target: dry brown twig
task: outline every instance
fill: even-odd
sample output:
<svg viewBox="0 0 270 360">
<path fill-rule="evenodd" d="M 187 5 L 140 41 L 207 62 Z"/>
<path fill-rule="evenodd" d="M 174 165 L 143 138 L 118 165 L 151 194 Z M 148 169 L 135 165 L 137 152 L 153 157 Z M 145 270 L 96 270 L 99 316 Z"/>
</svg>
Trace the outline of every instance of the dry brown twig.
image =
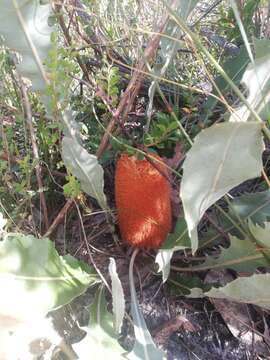
<svg viewBox="0 0 270 360">
<path fill-rule="evenodd" d="M 68 199 L 64 206 L 62 208 L 53 222 L 50 226 L 49 228 L 43 236 L 44 237 L 49 237 L 52 233 L 62 221 L 67 213 L 73 208 L 75 204 L 73 199 Z"/>
</svg>

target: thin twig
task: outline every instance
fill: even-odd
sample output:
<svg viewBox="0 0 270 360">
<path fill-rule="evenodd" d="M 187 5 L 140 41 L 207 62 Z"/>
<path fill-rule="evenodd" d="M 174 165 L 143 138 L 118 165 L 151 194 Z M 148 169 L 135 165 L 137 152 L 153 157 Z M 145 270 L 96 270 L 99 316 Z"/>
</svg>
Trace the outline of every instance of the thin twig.
<svg viewBox="0 0 270 360">
<path fill-rule="evenodd" d="M 20 79 L 20 87 L 23 100 L 23 106 L 25 115 L 27 122 L 29 128 L 32 146 L 33 154 L 33 156 L 36 161 L 35 169 L 39 191 L 40 196 L 40 200 L 41 206 L 43 210 L 45 230 L 46 231 L 49 227 L 48 213 L 47 208 L 46 201 L 44 193 L 44 189 L 42 180 L 41 176 L 42 170 L 40 164 L 38 149 L 36 137 L 32 121 L 32 111 L 31 106 L 27 92 L 26 88 L 21 78 Z"/>
<path fill-rule="evenodd" d="M 62 221 L 67 213 L 74 205 L 74 201 L 73 199 L 69 199 L 65 204 L 53 222 L 50 226 L 46 233 L 42 236 L 45 237 L 49 237 L 52 233 Z"/>
<path fill-rule="evenodd" d="M 133 75 L 122 97 L 115 113 L 109 123 L 105 133 L 102 139 L 96 155 L 100 158 L 107 146 L 109 141 L 110 135 L 114 128 L 116 123 L 118 122 L 121 116 L 121 124 L 125 121 L 127 116 L 130 111 L 139 92 L 146 68 L 146 62 L 151 62 L 157 50 L 159 43 L 161 35 L 166 25 L 168 20 L 167 14 L 159 27 L 158 33 L 153 36 L 145 50 L 143 56 L 135 67 Z"/>
</svg>

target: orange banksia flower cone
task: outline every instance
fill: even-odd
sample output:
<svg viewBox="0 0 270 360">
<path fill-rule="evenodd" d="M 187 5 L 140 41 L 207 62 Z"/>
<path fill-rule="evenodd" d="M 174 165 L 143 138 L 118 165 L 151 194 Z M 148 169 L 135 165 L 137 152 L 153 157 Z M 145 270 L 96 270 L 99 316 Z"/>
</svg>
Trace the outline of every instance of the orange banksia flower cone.
<svg viewBox="0 0 270 360">
<path fill-rule="evenodd" d="M 157 248 L 162 244 L 171 228 L 171 221 L 170 184 L 164 175 L 168 176 L 167 168 L 164 163 L 156 162 L 154 158 L 162 162 L 161 158 L 157 155 L 149 154 L 151 162 L 146 159 L 140 160 L 133 156 L 129 156 L 123 153 L 117 162 L 116 168 L 115 183 L 116 209 L 117 208 L 119 226 L 122 238 L 131 245 L 138 247 Z"/>
</svg>

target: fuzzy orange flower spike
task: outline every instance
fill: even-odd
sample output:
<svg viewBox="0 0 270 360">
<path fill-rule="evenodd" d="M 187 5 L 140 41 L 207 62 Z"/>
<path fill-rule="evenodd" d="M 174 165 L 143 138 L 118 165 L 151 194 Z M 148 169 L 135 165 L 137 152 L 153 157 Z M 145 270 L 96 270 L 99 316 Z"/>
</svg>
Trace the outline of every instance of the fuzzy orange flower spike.
<svg viewBox="0 0 270 360">
<path fill-rule="evenodd" d="M 162 244 L 171 228 L 172 217 L 171 213 L 170 192 L 170 184 L 166 178 L 168 174 L 167 168 L 160 157 L 153 154 L 149 154 L 151 161 L 146 159 L 140 160 L 134 156 L 129 156 L 124 152 L 118 160 L 116 165 L 115 186 L 116 206 L 118 214 L 118 218 L 119 226 L 122 238 L 131 245 L 136 247 L 157 248 Z"/>
</svg>

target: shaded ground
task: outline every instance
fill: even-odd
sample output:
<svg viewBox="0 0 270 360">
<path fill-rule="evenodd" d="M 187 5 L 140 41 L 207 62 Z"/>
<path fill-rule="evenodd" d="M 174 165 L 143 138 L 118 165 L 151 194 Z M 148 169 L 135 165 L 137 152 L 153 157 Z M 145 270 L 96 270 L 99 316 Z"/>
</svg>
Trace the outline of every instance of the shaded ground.
<svg viewBox="0 0 270 360">
<path fill-rule="evenodd" d="M 154 253 L 145 251 L 137 258 L 135 271 L 140 273 L 140 278 L 137 277 L 137 292 L 143 314 L 149 329 L 156 343 L 166 351 L 169 360 L 212 359 L 236 360 L 257 359 L 270 359 L 270 351 L 263 339 L 263 332 L 267 335 L 267 314 L 251 306 L 245 307 L 241 315 L 242 309 L 235 308 L 233 303 L 225 304 L 225 311 L 229 314 L 235 311 L 240 320 L 233 323 L 230 331 L 230 316 L 224 321 L 224 313 L 220 304 L 212 303 L 207 299 L 189 299 L 178 295 L 172 289 L 169 283 L 162 285 L 161 278 L 154 273 Z M 130 255 L 129 248 L 123 244 L 116 244 L 103 214 L 85 217 L 85 230 L 88 235 L 88 241 L 95 264 L 107 279 L 109 257 L 113 256 L 116 260 L 118 273 L 123 285 L 126 298 L 126 307 L 128 312 L 130 305 L 129 299 L 128 270 Z M 55 326 L 68 343 L 73 343 L 81 340 L 86 333 L 79 327 L 86 325 L 89 320 L 89 316 L 86 307 L 93 299 L 93 290 L 89 290 L 86 294 L 77 299 L 69 306 L 54 313 Z M 71 242 L 66 244 L 72 254 L 89 263 L 89 258 L 81 232 L 78 220 L 76 220 L 71 232 Z M 134 339 L 132 326 L 126 321 L 123 327 L 120 343 L 129 351 L 132 347 Z M 247 324 L 241 330 L 241 321 Z M 234 326 L 237 330 L 233 335 L 231 331 Z M 108 296 L 109 308 L 110 306 L 110 297 Z M 224 273 L 222 276 L 231 276 Z"/>
</svg>

